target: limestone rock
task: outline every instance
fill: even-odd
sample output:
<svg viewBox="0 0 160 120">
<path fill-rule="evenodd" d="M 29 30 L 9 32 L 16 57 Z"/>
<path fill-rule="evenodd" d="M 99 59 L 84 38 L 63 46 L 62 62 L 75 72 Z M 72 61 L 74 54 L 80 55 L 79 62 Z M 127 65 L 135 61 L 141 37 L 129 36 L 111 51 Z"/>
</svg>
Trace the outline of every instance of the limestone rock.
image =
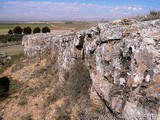
<svg viewBox="0 0 160 120">
<path fill-rule="evenodd" d="M 65 73 L 71 69 L 74 62 L 78 59 L 84 59 L 85 64 L 88 68 L 92 79 L 91 99 L 97 99 L 92 101 L 102 100 L 105 103 L 106 107 L 110 109 L 118 118 L 129 120 L 142 119 L 157 120 L 160 115 L 160 71 L 160 20 L 149 21 L 145 22 L 138 22 L 133 20 L 129 20 L 125 19 L 108 23 L 100 23 L 98 26 L 82 32 L 82 31 L 75 33 L 70 33 L 62 35 L 43 34 L 29 35 L 23 38 L 24 51 L 27 57 L 32 57 L 40 55 L 48 51 L 46 56 L 50 56 L 50 60 L 55 60 L 59 67 L 59 78 L 61 81 L 65 81 Z"/>
</svg>

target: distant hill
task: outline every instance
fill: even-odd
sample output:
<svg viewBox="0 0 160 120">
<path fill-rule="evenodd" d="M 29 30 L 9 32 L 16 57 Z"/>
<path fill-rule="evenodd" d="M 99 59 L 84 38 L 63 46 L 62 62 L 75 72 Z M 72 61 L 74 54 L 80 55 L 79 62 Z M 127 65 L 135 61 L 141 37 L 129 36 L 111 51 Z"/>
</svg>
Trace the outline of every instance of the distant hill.
<svg viewBox="0 0 160 120">
<path fill-rule="evenodd" d="M 147 21 L 151 20 L 160 19 L 160 11 L 149 11 L 151 12 L 147 15 L 141 16 L 136 16 L 136 19 L 142 21 Z"/>
</svg>

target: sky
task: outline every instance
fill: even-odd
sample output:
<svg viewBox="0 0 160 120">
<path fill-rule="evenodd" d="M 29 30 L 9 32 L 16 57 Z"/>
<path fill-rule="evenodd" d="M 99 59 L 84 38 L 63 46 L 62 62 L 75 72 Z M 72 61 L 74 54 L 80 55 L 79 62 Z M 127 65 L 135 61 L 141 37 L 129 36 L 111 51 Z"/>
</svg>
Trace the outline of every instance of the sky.
<svg viewBox="0 0 160 120">
<path fill-rule="evenodd" d="M 133 17 L 137 15 L 143 15 L 148 13 L 153 10 L 160 10 L 160 0 L 0 0 L 0 21 L 45 21 L 62 20 L 66 20 L 70 21 L 75 20 L 81 21 L 90 20 L 109 20 L 127 17 Z"/>
</svg>

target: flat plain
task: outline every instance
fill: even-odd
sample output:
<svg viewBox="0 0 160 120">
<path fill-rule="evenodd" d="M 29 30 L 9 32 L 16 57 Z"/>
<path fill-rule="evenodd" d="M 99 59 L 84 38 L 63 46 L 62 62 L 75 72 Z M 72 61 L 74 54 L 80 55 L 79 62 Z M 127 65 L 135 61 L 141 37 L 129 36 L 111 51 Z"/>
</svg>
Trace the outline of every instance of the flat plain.
<svg viewBox="0 0 160 120">
<path fill-rule="evenodd" d="M 7 33 L 9 29 L 13 30 L 15 28 L 13 27 L 20 26 L 22 28 L 28 27 L 28 26 L 32 28 L 33 30 L 36 27 L 38 27 L 42 29 L 42 28 L 46 26 L 50 28 L 52 30 L 50 31 L 55 30 L 80 30 L 89 28 L 93 26 L 97 25 L 97 22 L 93 21 L 94 22 L 85 22 L 87 21 L 83 22 L 76 21 L 74 22 L 31 22 L 15 23 L 0 23 L 0 34 L 7 34 Z"/>
</svg>

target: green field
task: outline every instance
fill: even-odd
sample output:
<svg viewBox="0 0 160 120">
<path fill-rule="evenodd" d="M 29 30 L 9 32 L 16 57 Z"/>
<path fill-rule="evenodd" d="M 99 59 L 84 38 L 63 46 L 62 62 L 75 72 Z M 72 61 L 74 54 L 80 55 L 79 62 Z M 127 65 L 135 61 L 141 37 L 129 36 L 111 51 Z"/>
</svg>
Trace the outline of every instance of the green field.
<svg viewBox="0 0 160 120">
<path fill-rule="evenodd" d="M 32 28 L 33 30 L 35 27 L 39 27 L 42 28 L 46 26 L 50 28 L 51 30 L 52 28 L 53 27 L 49 24 L 45 23 L 0 23 L 0 34 L 7 34 L 9 29 L 13 30 L 16 26 L 20 26 L 22 28 L 28 27 L 28 26 Z"/>
<path fill-rule="evenodd" d="M 93 23 L 89 22 L 63 22 L 61 23 L 49 23 L 52 25 L 53 29 L 57 29 L 55 30 L 62 29 L 60 30 L 66 29 L 77 30 L 81 30 L 86 29 L 93 25 Z"/>
<path fill-rule="evenodd" d="M 28 27 L 28 26 L 32 28 L 33 30 L 35 27 L 39 27 L 42 28 L 46 26 L 50 28 L 52 30 L 80 30 L 87 29 L 93 26 L 97 25 L 97 22 L 47 22 L 45 23 L 0 23 L 0 34 L 7 34 L 7 33 L 9 29 L 13 30 L 16 26 L 20 26 L 21 28 Z"/>
<path fill-rule="evenodd" d="M 42 28 L 46 26 L 49 26 L 47 27 L 51 28 L 53 27 L 49 24 L 43 23 L 0 23 L 0 29 L 9 29 L 7 30 L 12 29 L 14 29 L 14 27 L 19 26 L 23 28 L 25 27 L 29 27 L 28 26 L 32 28 L 32 29 L 36 27 L 38 27 Z"/>
</svg>

